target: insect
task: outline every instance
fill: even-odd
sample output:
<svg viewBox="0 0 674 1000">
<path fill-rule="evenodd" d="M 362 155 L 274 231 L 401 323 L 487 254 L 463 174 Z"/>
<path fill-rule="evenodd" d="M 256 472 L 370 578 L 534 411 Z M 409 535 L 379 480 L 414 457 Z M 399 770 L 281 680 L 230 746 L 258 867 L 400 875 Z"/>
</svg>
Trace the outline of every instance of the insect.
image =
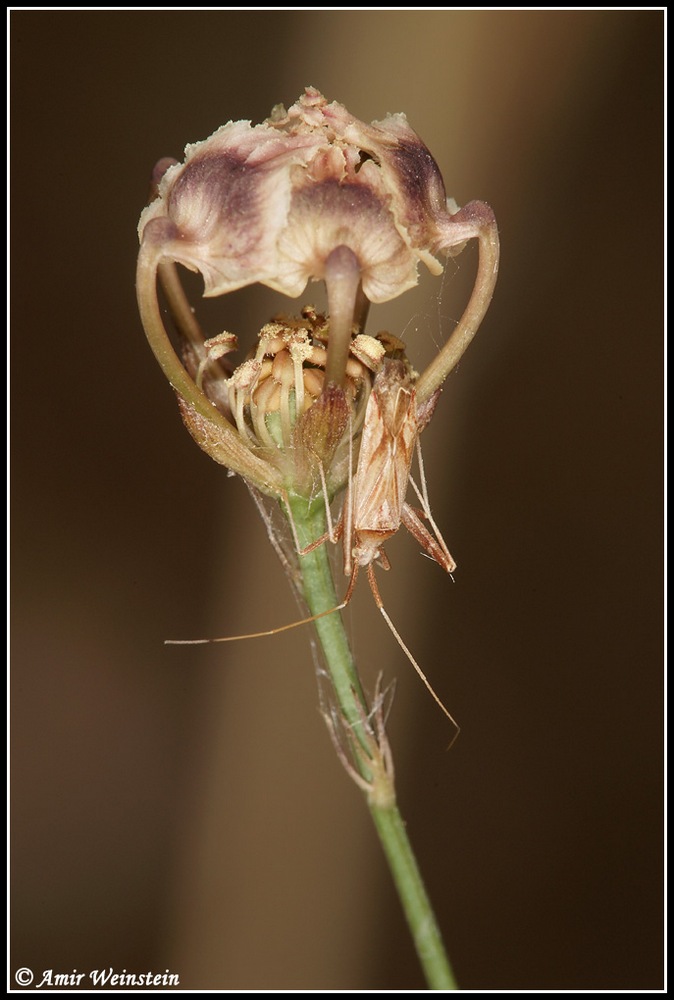
<svg viewBox="0 0 674 1000">
<path fill-rule="evenodd" d="M 351 600 L 361 567 L 365 569 L 375 602 L 393 635 L 436 702 L 458 731 L 459 727 L 440 699 L 399 634 L 385 608 L 376 581 L 374 566 L 378 563 L 385 571 L 391 567 L 383 546 L 403 525 L 421 546 L 425 554 L 436 562 L 450 575 L 457 566 L 432 516 L 428 496 L 419 436 L 430 420 L 437 402 L 439 390 L 422 405 L 418 406 L 413 376 L 407 361 L 385 357 L 375 378 L 366 408 L 356 469 L 349 477 L 342 514 L 334 530 L 316 540 L 304 553 L 329 541 L 342 539 L 344 571 L 349 581 L 343 601 L 337 606 L 321 614 L 266 631 L 209 640 L 167 640 L 171 644 L 197 644 L 269 636 L 316 620 L 345 608 Z M 410 483 L 420 503 L 419 509 L 413 507 L 405 500 Z M 420 485 L 410 476 L 415 450 L 419 467 Z M 424 524 L 422 518 L 430 525 L 431 530 Z"/>
<path fill-rule="evenodd" d="M 431 558 L 450 574 L 457 567 L 432 517 L 427 492 L 419 443 L 419 435 L 429 421 L 438 398 L 433 396 L 420 411 L 417 406 L 413 379 L 405 362 L 386 358 L 375 380 L 367 406 L 356 473 L 348 487 L 343 518 L 344 545 L 344 569 L 350 580 L 345 602 L 349 599 L 357 578 L 359 567 L 365 567 L 377 606 L 383 608 L 374 573 L 374 564 L 377 560 L 385 570 L 391 568 L 382 545 L 404 525 Z M 411 468 L 415 449 L 417 453 L 421 476 L 421 490 L 411 477 Z M 405 499 L 410 482 L 422 506 L 418 513 Z M 419 514 L 430 522 L 434 535 L 424 525 Z"/>
<path fill-rule="evenodd" d="M 391 568 L 383 546 L 404 525 L 429 557 L 451 574 L 457 566 L 432 516 L 427 491 L 419 435 L 432 417 L 439 393 L 435 393 L 422 407 L 418 407 L 413 378 L 406 361 L 386 358 L 377 374 L 367 405 L 356 472 L 349 484 L 343 512 L 338 529 L 344 535 L 344 572 L 350 579 L 342 607 L 349 603 L 361 568 L 365 568 L 375 602 L 392 633 L 438 705 L 457 728 L 457 724 L 440 699 L 400 636 L 385 608 L 376 581 L 374 566 L 377 562 L 386 570 Z M 418 511 L 407 503 L 406 496 L 410 482 L 422 507 Z M 410 475 L 415 449 L 419 466 L 420 488 Z M 423 522 L 422 517 L 431 525 L 432 534 Z"/>
</svg>

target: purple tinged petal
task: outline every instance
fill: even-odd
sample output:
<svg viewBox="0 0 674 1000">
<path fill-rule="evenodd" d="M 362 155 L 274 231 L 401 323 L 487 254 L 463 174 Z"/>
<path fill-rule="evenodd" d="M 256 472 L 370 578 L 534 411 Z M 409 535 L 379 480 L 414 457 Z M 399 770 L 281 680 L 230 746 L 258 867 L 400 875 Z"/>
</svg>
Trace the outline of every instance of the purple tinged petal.
<svg viewBox="0 0 674 1000">
<path fill-rule="evenodd" d="M 393 115 L 367 126 L 336 102 L 330 104 L 312 87 L 287 112 L 278 107 L 267 122 L 252 127 L 250 122 L 229 122 L 205 141 L 188 146 L 184 164 L 168 168 L 159 186 L 159 197 L 141 216 L 140 233 L 160 259 L 163 255 L 203 274 L 206 296 L 222 294 L 258 281 L 294 298 L 302 294 L 309 280 L 324 278 L 327 259 L 336 246 L 348 246 L 359 263 L 364 295 L 372 302 L 385 302 L 416 284 L 419 260 L 437 274 L 443 269 L 433 254 L 450 251 L 455 244 L 443 181 L 434 159 L 402 115 Z"/>
</svg>

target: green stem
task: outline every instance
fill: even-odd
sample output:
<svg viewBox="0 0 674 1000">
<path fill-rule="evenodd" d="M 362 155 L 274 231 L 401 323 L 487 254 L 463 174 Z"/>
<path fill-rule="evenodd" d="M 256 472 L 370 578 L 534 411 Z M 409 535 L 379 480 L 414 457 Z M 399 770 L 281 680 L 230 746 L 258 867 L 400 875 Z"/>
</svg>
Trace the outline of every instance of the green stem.
<svg viewBox="0 0 674 1000">
<path fill-rule="evenodd" d="M 363 753 L 354 752 L 353 761 L 368 789 L 367 800 L 380 841 L 387 859 L 429 988 L 435 990 L 458 990 L 446 953 L 438 926 L 397 804 L 391 775 L 384 776 L 385 792 L 378 794 L 375 784 L 381 775 L 373 749 L 373 734 L 367 723 L 371 713 L 362 689 L 340 613 L 336 612 L 320 618 L 314 623 L 341 714 Z M 338 604 L 326 545 L 320 545 L 299 558 L 304 596 L 312 615 L 323 614 Z M 309 503 L 304 498 L 290 495 L 289 505 L 300 545 L 303 549 L 326 533 L 324 501 Z"/>
</svg>

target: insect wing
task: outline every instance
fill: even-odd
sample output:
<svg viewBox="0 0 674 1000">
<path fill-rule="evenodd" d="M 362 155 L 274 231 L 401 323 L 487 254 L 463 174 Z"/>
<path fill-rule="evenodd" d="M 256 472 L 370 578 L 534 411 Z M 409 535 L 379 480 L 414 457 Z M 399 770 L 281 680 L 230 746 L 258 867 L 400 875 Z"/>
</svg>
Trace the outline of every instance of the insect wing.
<svg viewBox="0 0 674 1000">
<path fill-rule="evenodd" d="M 417 431 L 415 394 L 413 389 L 401 383 L 400 378 L 391 378 L 385 368 L 376 381 L 367 406 L 355 483 L 354 512 L 354 529 L 391 535 L 399 529 L 405 500 Z"/>
</svg>

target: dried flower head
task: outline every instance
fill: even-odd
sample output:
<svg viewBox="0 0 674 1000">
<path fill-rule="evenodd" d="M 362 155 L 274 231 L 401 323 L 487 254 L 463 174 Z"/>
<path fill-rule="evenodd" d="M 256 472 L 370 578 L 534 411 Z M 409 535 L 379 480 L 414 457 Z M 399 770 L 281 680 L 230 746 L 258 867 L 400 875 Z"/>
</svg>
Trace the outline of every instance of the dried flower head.
<svg viewBox="0 0 674 1000">
<path fill-rule="evenodd" d="M 288 111 L 278 105 L 265 123 L 229 122 L 204 141 L 186 147 L 184 164 L 161 160 L 156 172 L 157 196 L 141 215 L 138 290 L 141 313 L 152 347 L 179 396 L 187 424 L 209 453 L 268 493 L 278 495 L 289 483 L 287 464 L 269 460 L 271 446 L 311 450 L 304 439 L 323 440 L 320 461 L 333 460 L 338 450 L 334 432 L 322 432 L 320 412 L 352 421 L 375 361 L 357 361 L 359 348 L 353 338 L 362 334 L 368 304 L 388 301 L 415 284 L 420 260 L 436 275 L 443 269 L 439 257 L 457 254 L 471 238 L 479 239 L 480 258 L 474 292 L 459 324 L 438 357 L 420 377 L 416 389 L 420 403 L 432 397 L 471 339 L 490 302 L 498 264 L 498 242 L 493 214 L 486 204 L 474 201 L 460 211 L 447 199 L 440 172 L 431 154 L 400 113 L 368 125 L 355 118 L 340 104 L 330 102 L 310 87 Z M 321 338 L 316 329 L 265 329 L 255 354 L 222 387 L 211 366 L 234 345 L 228 334 L 208 341 L 206 348 L 176 288 L 175 262 L 202 273 L 206 296 L 216 296 L 258 281 L 291 297 L 301 296 L 309 280 L 326 281 L 329 317 Z M 186 366 L 176 357 L 163 326 L 156 296 L 158 273 L 188 345 Z M 259 413 L 278 402 L 281 424 L 275 429 Z M 316 480 L 312 474 L 300 476 L 302 489 Z M 256 460 L 255 468 L 246 460 L 246 449 Z M 304 461 L 291 463 L 295 474 Z"/>
<path fill-rule="evenodd" d="M 285 488 L 304 496 L 313 496 L 321 492 L 332 496 L 341 489 L 347 479 L 350 440 L 360 432 L 374 375 L 379 369 L 387 347 L 380 340 L 364 335 L 354 337 L 347 362 L 344 388 L 326 384 L 325 368 L 329 327 L 326 318 L 307 305 L 299 319 L 278 318 L 262 327 L 254 351 L 228 377 L 219 366 L 220 359 L 237 347 L 233 334 L 223 333 L 204 342 L 204 353 L 195 373 L 196 386 L 203 389 L 221 414 L 231 422 L 253 453 L 261 457 L 280 474 Z M 200 422 L 195 423 L 183 404 L 183 414 L 187 426 L 201 445 L 205 446 Z M 188 369 L 194 370 L 195 359 L 187 359 Z"/>
</svg>

